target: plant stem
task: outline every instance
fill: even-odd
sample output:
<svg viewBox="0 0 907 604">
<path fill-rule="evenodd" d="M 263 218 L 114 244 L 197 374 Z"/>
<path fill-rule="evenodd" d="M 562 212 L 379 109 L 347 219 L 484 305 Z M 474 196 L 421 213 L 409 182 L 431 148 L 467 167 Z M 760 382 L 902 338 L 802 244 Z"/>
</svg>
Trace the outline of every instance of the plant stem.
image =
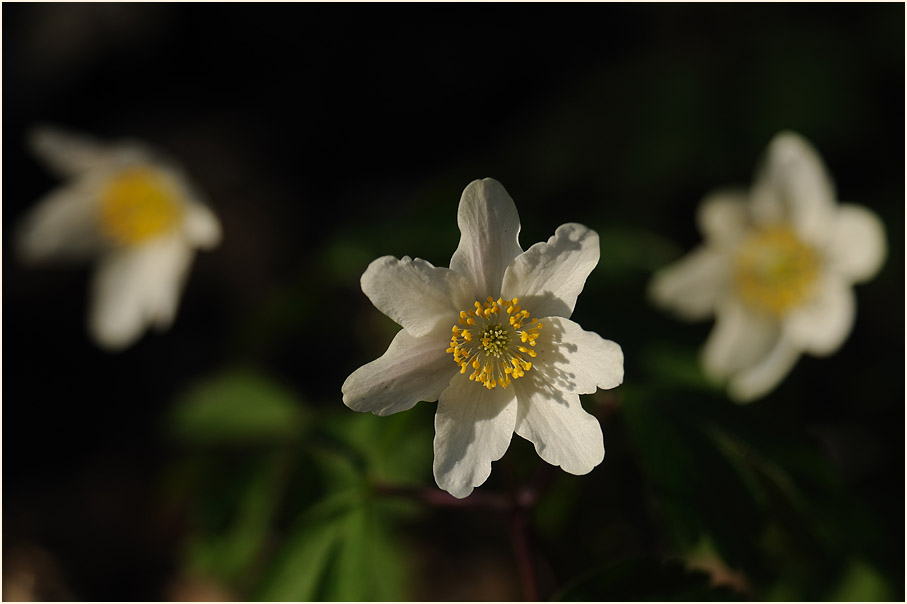
<svg viewBox="0 0 907 604">
<path fill-rule="evenodd" d="M 530 527 L 530 515 L 542 493 L 548 487 L 554 476 L 553 468 L 545 466 L 528 485 L 518 488 L 512 488 L 510 496 L 499 493 L 473 492 L 468 498 L 458 499 L 443 491 L 429 487 L 378 484 L 373 487 L 378 495 L 407 497 L 432 506 L 465 509 L 480 509 L 492 511 L 508 516 L 510 541 L 514 552 L 525 601 L 539 601 L 539 589 L 537 572 L 531 540 Z"/>
<path fill-rule="evenodd" d="M 429 487 L 404 486 L 379 484 L 374 487 L 376 493 L 380 495 L 408 497 L 433 506 L 457 508 L 478 508 L 504 512 L 510 509 L 511 505 L 507 498 L 502 495 L 493 493 L 480 493 L 474 492 L 467 498 L 459 499 L 441 490 Z"/>
</svg>

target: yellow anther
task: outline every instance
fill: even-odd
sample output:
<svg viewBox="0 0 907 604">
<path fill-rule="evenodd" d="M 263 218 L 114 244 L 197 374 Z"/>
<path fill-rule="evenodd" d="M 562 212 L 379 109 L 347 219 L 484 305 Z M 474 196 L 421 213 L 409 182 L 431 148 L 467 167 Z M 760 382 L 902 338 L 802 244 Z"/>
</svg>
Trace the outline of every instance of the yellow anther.
<svg viewBox="0 0 907 604">
<path fill-rule="evenodd" d="M 496 300 L 488 296 L 485 302 L 475 301 L 471 310 L 460 311 L 457 318 L 459 323 L 474 327 L 464 328 L 453 325 L 451 329 L 451 339 L 447 350 L 459 366 L 461 374 L 467 375 L 470 380 L 481 384 L 490 389 L 500 386 L 505 389 L 513 380 L 521 378 L 532 366 L 524 357 L 535 357 L 536 353 L 526 346 L 534 346 L 538 335 L 537 328 L 540 324 L 534 319 L 530 329 L 522 330 L 523 322 L 531 316 L 528 310 L 520 309 L 515 298 L 509 302 L 500 297 Z M 498 313 L 505 307 L 509 314 L 508 321 L 499 323 L 495 319 Z"/>
</svg>

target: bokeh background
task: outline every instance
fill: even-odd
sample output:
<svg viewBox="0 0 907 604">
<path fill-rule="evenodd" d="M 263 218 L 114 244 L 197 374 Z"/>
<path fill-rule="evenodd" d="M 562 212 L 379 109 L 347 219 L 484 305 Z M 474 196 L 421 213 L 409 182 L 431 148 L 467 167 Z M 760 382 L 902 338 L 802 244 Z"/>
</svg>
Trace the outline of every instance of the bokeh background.
<svg viewBox="0 0 907 604">
<path fill-rule="evenodd" d="M 590 600 L 902 600 L 904 596 L 904 8 L 903 4 L 713 5 L 295 5 L 3 4 L 3 598 L 113 600 L 267 599 L 512 600 L 523 596 L 505 519 L 494 511 L 433 506 L 382 493 L 376 485 L 431 486 L 432 402 L 390 419 L 356 414 L 342 406 L 339 386 L 350 372 L 383 352 L 397 328 L 360 293 L 358 278 L 371 260 L 385 254 L 418 256 L 445 267 L 457 243 L 456 208 L 461 190 L 473 179 L 491 176 L 502 182 L 518 204 L 524 247 L 545 239 L 563 222 L 583 222 L 600 232 L 602 257 L 575 309 L 578 323 L 622 344 L 626 359 L 625 385 L 583 399 L 602 422 L 608 452 L 604 463 L 584 478 L 546 471 L 530 445 L 517 437 L 480 492 L 503 492 L 541 472 L 548 485 L 530 519 L 542 597 Z M 769 139 L 782 128 L 800 132 L 820 149 L 842 198 L 874 209 L 886 223 L 890 253 L 881 274 L 857 290 L 859 316 L 848 342 L 830 359 L 803 358 L 777 391 L 750 406 L 735 406 L 701 376 L 695 359 L 712 323 L 684 324 L 648 305 L 644 288 L 652 272 L 698 243 L 693 212 L 704 195 L 718 186 L 747 185 Z M 221 218 L 226 238 L 217 250 L 197 256 L 174 326 L 117 355 L 103 352 L 88 339 L 85 327 L 90 266 L 24 270 L 10 246 L 16 221 L 57 182 L 24 148 L 27 129 L 44 122 L 106 139 L 139 138 L 179 159 Z"/>
</svg>

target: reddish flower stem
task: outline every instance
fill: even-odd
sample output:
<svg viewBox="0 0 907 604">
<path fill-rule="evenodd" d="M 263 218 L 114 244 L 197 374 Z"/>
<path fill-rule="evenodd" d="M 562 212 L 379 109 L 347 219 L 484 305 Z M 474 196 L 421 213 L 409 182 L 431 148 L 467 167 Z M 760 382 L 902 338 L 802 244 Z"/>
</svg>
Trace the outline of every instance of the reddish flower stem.
<svg viewBox="0 0 907 604">
<path fill-rule="evenodd" d="M 431 506 L 466 509 L 481 509 L 503 514 L 509 517 L 509 535 L 516 561 L 522 587 L 526 601 L 539 601 L 539 591 L 536 566 L 534 560 L 530 527 L 530 515 L 543 491 L 548 487 L 554 476 L 553 468 L 548 465 L 534 477 L 531 483 L 521 488 L 514 488 L 511 497 L 500 493 L 474 492 L 465 498 L 459 499 L 441 490 L 429 487 L 389 485 L 383 484 L 374 485 L 375 492 L 380 495 L 408 497 Z"/>
</svg>

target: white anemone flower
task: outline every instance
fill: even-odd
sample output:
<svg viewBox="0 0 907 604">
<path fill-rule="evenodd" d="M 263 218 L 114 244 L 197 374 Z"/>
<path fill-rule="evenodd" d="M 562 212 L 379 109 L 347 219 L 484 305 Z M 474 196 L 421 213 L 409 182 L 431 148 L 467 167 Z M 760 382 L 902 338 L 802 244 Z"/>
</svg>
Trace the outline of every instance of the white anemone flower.
<svg viewBox="0 0 907 604">
<path fill-rule="evenodd" d="M 491 178 L 471 182 L 462 193 L 457 216 L 461 239 L 448 268 L 436 267 L 424 260 L 386 256 L 372 262 L 361 278 L 361 287 L 375 307 L 402 326 L 383 356 L 359 368 L 342 384 L 343 402 L 352 409 L 386 415 L 409 409 L 420 401 L 436 401 L 433 474 L 439 486 L 459 499 L 467 496 L 490 476 L 492 462 L 504 456 L 514 432 L 532 442 L 542 459 L 575 475 L 587 474 L 604 459 L 603 435 L 598 420 L 583 409 L 578 395 L 616 387 L 623 381 L 622 348 L 569 320 L 586 279 L 599 260 L 599 241 L 596 232 L 576 223 L 559 226 L 554 236 L 523 251 L 518 242 L 520 223 L 515 204 L 501 184 Z"/>
<path fill-rule="evenodd" d="M 137 142 L 124 142 L 105 145 L 80 136 L 45 128 L 34 131 L 28 139 L 32 151 L 66 182 L 43 198 L 24 218 L 17 236 L 17 250 L 24 263 L 33 264 L 72 261 L 96 260 L 98 265 L 93 277 L 88 324 L 90 334 L 101 347 L 110 350 L 120 350 L 134 343 L 149 326 L 166 330 L 174 319 L 184 281 L 197 248 L 211 249 L 220 242 L 221 225 L 210 209 L 204 204 L 180 171 Z"/>
<path fill-rule="evenodd" d="M 842 345 L 854 325 L 856 304 L 852 284 L 870 279 L 880 269 L 886 254 L 885 232 L 879 217 L 863 206 L 837 202 L 833 185 L 816 151 L 800 136 L 785 131 L 771 140 L 764 162 L 749 191 L 724 191 L 704 198 L 696 218 L 705 242 L 685 257 L 655 273 L 649 291 L 655 302 L 692 321 L 714 315 L 717 321 L 703 349 L 702 362 L 707 375 L 719 382 L 727 382 L 729 396 L 738 402 L 750 402 L 768 393 L 782 381 L 802 353 L 826 357 Z"/>
</svg>

